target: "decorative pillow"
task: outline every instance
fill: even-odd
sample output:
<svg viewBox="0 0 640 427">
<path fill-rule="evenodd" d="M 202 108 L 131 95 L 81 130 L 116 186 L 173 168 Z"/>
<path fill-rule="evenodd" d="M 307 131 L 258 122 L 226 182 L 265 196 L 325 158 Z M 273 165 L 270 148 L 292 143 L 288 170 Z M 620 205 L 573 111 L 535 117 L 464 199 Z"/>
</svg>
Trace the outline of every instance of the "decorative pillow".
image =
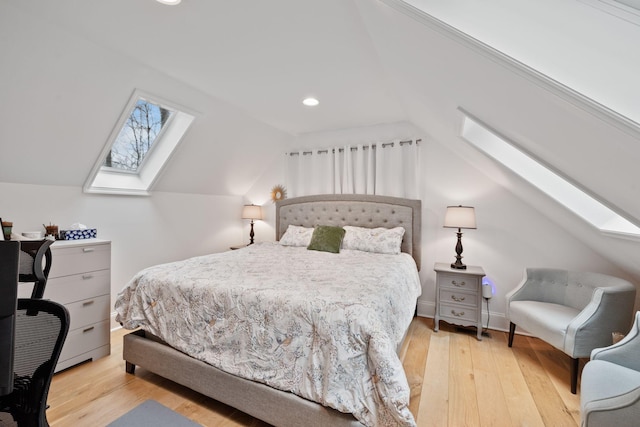
<svg viewBox="0 0 640 427">
<path fill-rule="evenodd" d="M 310 244 L 308 245 L 307 249 L 335 253 L 339 253 L 342 241 L 345 235 L 345 231 L 342 227 L 328 226 L 316 226 L 313 232 Z"/>
<path fill-rule="evenodd" d="M 279 241 L 281 245 L 289 246 L 293 246 L 306 247 L 309 245 L 314 229 L 309 227 L 305 227 L 293 225 L 289 225 L 286 231 Z"/>
<path fill-rule="evenodd" d="M 343 242 L 343 249 L 349 249 L 386 254 L 400 254 L 402 241 L 405 231 L 404 227 L 397 227 L 389 229 L 381 227 L 377 228 L 368 228 L 349 226 L 344 226 L 346 233 Z"/>
</svg>

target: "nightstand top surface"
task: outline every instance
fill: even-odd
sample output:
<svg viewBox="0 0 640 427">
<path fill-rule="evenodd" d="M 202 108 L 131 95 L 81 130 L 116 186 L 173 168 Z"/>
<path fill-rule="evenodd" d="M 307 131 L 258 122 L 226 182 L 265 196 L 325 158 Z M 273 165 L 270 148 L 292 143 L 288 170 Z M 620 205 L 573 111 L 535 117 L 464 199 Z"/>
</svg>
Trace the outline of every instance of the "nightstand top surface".
<svg viewBox="0 0 640 427">
<path fill-rule="evenodd" d="M 436 262 L 433 269 L 437 272 L 453 273 L 458 274 L 478 276 L 485 276 L 485 273 L 482 267 L 478 266 L 469 266 L 465 269 L 457 269 L 451 268 L 450 263 Z"/>
</svg>

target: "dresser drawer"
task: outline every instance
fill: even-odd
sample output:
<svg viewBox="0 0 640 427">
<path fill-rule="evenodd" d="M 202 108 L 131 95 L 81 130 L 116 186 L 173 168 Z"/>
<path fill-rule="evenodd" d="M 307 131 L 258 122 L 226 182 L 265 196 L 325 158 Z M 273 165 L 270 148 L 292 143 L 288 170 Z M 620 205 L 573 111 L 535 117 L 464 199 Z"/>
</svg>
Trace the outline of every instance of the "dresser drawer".
<svg viewBox="0 0 640 427">
<path fill-rule="evenodd" d="M 96 322 L 109 319 L 110 315 L 110 294 L 72 303 L 66 305 L 70 315 L 70 330 L 81 328 Z"/>
<path fill-rule="evenodd" d="M 466 277 L 458 275 L 446 274 L 439 274 L 437 278 L 437 283 L 438 287 L 459 290 L 465 290 L 471 292 L 477 293 L 479 284 L 477 278 L 473 277 Z"/>
<path fill-rule="evenodd" d="M 55 242 L 52 248 L 52 266 L 49 275 L 49 279 L 93 271 L 108 269 L 110 268 L 110 244 L 89 244 L 78 246 L 66 247 L 62 246 L 56 247 Z"/>
<path fill-rule="evenodd" d="M 447 320 L 447 318 L 455 320 L 454 324 L 463 321 L 467 321 L 474 324 L 478 321 L 478 310 L 474 307 L 441 303 L 440 308 L 440 317 Z"/>
<path fill-rule="evenodd" d="M 468 292 L 451 289 L 443 287 L 440 291 L 440 300 L 443 304 L 472 306 L 473 307 L 477 306 L 478 298 L 478 294 L 473 292 Z"/>
<path fill-rule="evenodd" d="M 91 350 L 104 345 L 109 344 L 110 340 L 109 319 L 105 321 L 89 325 L 85 327 L 69 331 L 59 359 L 60 362 L 83 353 L 89 352 Z"/>
<path fill-rule="evenodd" d="M 47 281 L 44 298 L 59 302 L 63 304 L 85 300 L 93 297 L 110 294 L 110 270 L 103 270 L 99 271 L 91 272 L 71 276 L 54 278 Z"/>
</svg>

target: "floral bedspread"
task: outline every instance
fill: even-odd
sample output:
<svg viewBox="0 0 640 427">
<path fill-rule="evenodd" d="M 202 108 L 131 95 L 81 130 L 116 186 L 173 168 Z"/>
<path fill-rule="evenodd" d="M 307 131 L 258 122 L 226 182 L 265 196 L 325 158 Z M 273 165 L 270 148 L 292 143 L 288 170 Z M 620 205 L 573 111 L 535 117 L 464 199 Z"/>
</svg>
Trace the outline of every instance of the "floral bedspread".
<svg viewBox="0 0 640 427">
<path fill-rule="evenodd" d="M 276 243 L 260 243 L 239 250 L 203 256 L 147 268 L 136 275 L 119 294 L 116 302 L 117 320 L 127 329 L 141 328 L 161 338 L 176 349 L 232 374 L 263 383 L 353 415 L 367 426 L 414 426 L 415 422 L 408 408 L 410 389 L 396 349 L 411 321 L 421 288 L 415 261 L 407 254 L 387 255 L 348 250 L 335 254 L 283 246 Z"/>
</svg>

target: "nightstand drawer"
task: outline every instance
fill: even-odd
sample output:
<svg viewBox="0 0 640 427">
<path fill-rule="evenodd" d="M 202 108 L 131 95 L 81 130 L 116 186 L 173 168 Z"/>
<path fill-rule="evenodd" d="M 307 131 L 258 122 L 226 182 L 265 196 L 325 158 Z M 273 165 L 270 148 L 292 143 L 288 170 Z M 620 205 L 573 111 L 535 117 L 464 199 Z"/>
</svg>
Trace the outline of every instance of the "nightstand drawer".
<svg viewBox="0 0 640 427">
<path fill-rule="evenodd" d="M 447 274 L 439 274 L 437 280 L 437 285 L 441 288 L 445 288 L 459 290 L 465 290 L 471 292 L 477 293 L 478 289 L 478 279 L 473 277 L 467 277 L 459 275 Z"/>
<path fill-rule="evenodd" d="M 441 303 L 440 308 L 440 317 L 445 320 L 449 319 L 453 319 L 457 322 L 462 321 L 467 321 L 473 324 L 477 323 L 478 315 L 478 310 L 474 307 L 465 306 Z"/>
<path fill-rule="evenodd" d="M 455 269 L 444 263 L 435 263 L 434 270 L 436 274 L 436 307 L 434 321 L 434 331 L 438 332 L 440 319 L 449 323 L 464 326 L 475 326 L 477 330 L 477 339 L 482 341 L 482 306 L 481 289 L 484 272 L 480 266 L 469 266 L 465 269 Z"/>
<path fill-rule="evenodd" d="M 443 287 L 440 291 L 440 300 L 443 304 L 456 305 L 466 305 L 474 307 L 477 305 L 478 298 L 478 294 L 473 292 L 463 292 L 461 291 L 448 289 Z"/>
</svg>

